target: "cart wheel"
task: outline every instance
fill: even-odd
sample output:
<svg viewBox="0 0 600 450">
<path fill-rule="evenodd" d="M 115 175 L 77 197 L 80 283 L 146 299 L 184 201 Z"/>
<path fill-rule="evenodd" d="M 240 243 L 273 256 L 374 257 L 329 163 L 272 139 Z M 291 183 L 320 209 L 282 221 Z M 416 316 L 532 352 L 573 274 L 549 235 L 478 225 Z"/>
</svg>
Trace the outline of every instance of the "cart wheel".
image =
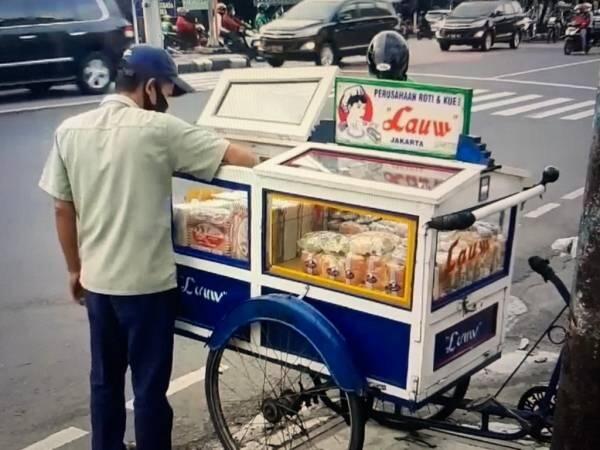
<svg viewBox="0 0 600 450">
<path fill-rule="evenodd" d="M 422 428 L 422 426 L 404 421 L 403 418 L 415 418 L 425 420 L 431 420 L 442 421 L 449 417 L 460 405 L 465 396 L 469 386 L 470 381 L 470 377 L 464 377 L 452 388 L 432 398 L 430 403 L 413 411 L 405 407 L 398 407 L 396 404 L 394 412 L 389 412 L 385 410 L 386 404 L 375 397 L 371 411 L 371 418 L 384 426 L 404 430 L 416 430 Z"/>
<path fill-rule="evenodd" d="M 226 450 L 246 448 L 296 448 L 303 446 L 313 449 L 328 450 L 324 434 L 335 429 L 336 447 L 352 450 L 361 450 L 364 439 L 364 409 L 360 399 L 356 394 L 342 391 L 329 376 L 321 374 L 327 364 L 320 356 L 316 348 L 299 332 L 288 325 L 267 320 L 258 320 L 252 324 L 253 332 L 259 327 L 261 345 L 238 338 L 249 328 L 244 326 L 233 332 L 224 347 L 210 352 L 207 360 L 205 387 L 210 416 L 220 441 Z M 325 398 L 336 408 L 329 408 L 319 400 Z"/>
<path fill-rule="evenodd" d="M 552 424 L 552 420 L 548 421 L 547 418 L 553 418 L 556 404 L 556 393 L 554 393 L 551 398 L 548 410 L 545 417 L 539 417 L 538 423 L 533 423 L 530 432 L 531 436 L 539 441 L 548 443 L 552 441 L 552 435 L 553 429 Z M 525 392 L 520 399 L 518 405 L 518 410 L 533 412 L 539 412 L 540 410 L 541 403 L 547 391 L 548 387 L 544 386 L 534 386 Z"/>
</svg>

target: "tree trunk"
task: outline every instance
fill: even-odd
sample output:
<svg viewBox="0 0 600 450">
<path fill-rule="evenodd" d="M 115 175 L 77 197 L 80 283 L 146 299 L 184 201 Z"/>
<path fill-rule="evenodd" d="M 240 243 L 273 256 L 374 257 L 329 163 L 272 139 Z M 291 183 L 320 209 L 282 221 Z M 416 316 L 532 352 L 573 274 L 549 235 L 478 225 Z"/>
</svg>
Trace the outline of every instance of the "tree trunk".
<svg viewBox="0 0 600 450">
<path fill-rule="evenodd" d="M 569 337 L 565 347 L 554 427 L 552 450 L 600 450 L 600 444 L 600 115 L 600 89 L 596 98 L 596 113 L 594 119 L 594 137 L 590 152 L 584 199 L 584 208 L 580 225 L 578 255 L 572 299 L 569 329 Z"/>
</svg>

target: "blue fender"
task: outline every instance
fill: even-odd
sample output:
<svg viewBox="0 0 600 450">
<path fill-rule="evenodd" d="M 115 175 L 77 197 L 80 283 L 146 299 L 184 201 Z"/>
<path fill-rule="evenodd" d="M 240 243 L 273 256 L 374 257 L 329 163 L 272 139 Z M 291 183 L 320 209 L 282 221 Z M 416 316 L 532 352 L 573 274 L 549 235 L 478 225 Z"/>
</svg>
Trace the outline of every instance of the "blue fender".
<svg viewBox="0 0 600 450">
<path fill-rule="evenodd" d="M 263 320 L 286 324 L 308 340 L 313 346 L 327 367 L 335 382 L 342 390 L 361 394 L 365 392 L 365 378 L 354 362 L 346 341 L 332 323 L 315 308 L 311 305 L 293 296 L 278 294 L 271 294 L 247 300 L 239 305 L 228 314 L 222 321 L 218 323 L 208 342 L 210 350 L 216 350 L 225 346 L 236 330 L 258 320 Z"/>
</svg>

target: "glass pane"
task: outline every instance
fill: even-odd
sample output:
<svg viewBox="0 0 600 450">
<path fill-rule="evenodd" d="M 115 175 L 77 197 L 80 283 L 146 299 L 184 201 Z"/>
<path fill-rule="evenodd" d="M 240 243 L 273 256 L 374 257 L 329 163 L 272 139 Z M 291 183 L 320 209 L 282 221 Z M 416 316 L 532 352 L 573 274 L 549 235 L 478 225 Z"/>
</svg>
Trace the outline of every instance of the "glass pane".
<svg viewBox="0 0 600 450">
<path fill-rule="evenodd" d="M 3 0 L 2 2 L 0 18 L 0 26 L 15 26 L 24 24 L 26 22 L 25 18 L 31 15 L 26 9 L 25 3 L 21 0 Z"/>
<path fill-rule="evenodd" d="M 461 170 L 437 166 L 430 166 L 408 162 L 372 157 L 358 156 L 323 150 L 310 150 L 305 153 L 283 164 L 287 166 L 296 167 L 313 170 L 323 173 L 341 175 L 357 179 L 393 184 L 427 190 L 432 190 L 450 178 Z"/>
<path fill-rule="evenodd" d="M 306 82 L 243 83 L 231 83 L 217 112 L 217 117 L 277 123 L 292 125 L 300 125 L 319 85 L 319 81 L 310 81 Z"/>
<path fill-rule="evenodd" d="M 437 249 L 433 293 L 434 304 L 455 291 L 466 287 L 505 270 L 505 256 L 507 252 L 507 239 L 510 223 L 510 211 L 496 214 L 476 223 L 470 228 L 464 231 L 438 232 Z"/>
<path fill-rule="evenodd" d="M 177 246 L 235 259 L 241 261 L 249 261 L 248 213 L 249 207 L 247 191 L 228 189 L 195 181 L 178 178 L 173 178 L 173 202 L 174 242 Z"/>
<path fill-rule="evenodd" d="M 399 215 L 381 214 L 375 211 L 297 197 L 270 193 L 267 199 L 267 263 L 268 271 L 278 275 L 368 298 L 410 308 L 412 272 L 416 227 L 414 220 Z"/>
</svg>

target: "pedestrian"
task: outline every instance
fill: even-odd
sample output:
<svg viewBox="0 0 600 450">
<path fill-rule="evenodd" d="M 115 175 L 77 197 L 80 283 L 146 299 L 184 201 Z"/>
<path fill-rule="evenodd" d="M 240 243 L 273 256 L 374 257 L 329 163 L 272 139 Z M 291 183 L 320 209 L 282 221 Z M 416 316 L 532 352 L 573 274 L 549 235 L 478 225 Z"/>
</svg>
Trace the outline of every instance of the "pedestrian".
<svg viewBox="0 0 600 450">
<path fill-rule="evenodd" d="M 174 323 L 178 298 L 175 267 L 172 252 L 170 219 L 171 177 L 175 171 L 188 173 L 202 180 L 211 180 L 222 162 L 242 166 L 254 166 L 257 161 L 253 152 L 218 137 L 210 131 L 194 126 L 166 113 L 169 98 L 191 92 L 192 88 L 178 77 L 175 63 L 165 50 L 139 44 L 126 51 L 116 79 L 116 94 L 107 96 L 98 108 L 67 119 L 56 131 L 53 146 L 41 177 L 40 187 L 54 198 L 56 228 L 68 269 L 70 294 L 73 300 L 87 306 L 91 338 L 91 402 L 92 450 L 123 450 L 126 414 L 124 393 L 126 368 L 131 369 L 134 398 L 136 445 L 139 450 L 171 450 L 172 411 L 166 396 L 172 365 Z"/>
<path fill-rule="evenodd" d="M 262 3 L 260 3 L 257 7 L 257 13 L 255 19 L 255 24 L 254 24 L 257 31 L 260 31 L 261 28 L 268 23 L 269 23 L 269 19 L 267 15 L 267 8 L 266 4 Z"/>
</svg>

